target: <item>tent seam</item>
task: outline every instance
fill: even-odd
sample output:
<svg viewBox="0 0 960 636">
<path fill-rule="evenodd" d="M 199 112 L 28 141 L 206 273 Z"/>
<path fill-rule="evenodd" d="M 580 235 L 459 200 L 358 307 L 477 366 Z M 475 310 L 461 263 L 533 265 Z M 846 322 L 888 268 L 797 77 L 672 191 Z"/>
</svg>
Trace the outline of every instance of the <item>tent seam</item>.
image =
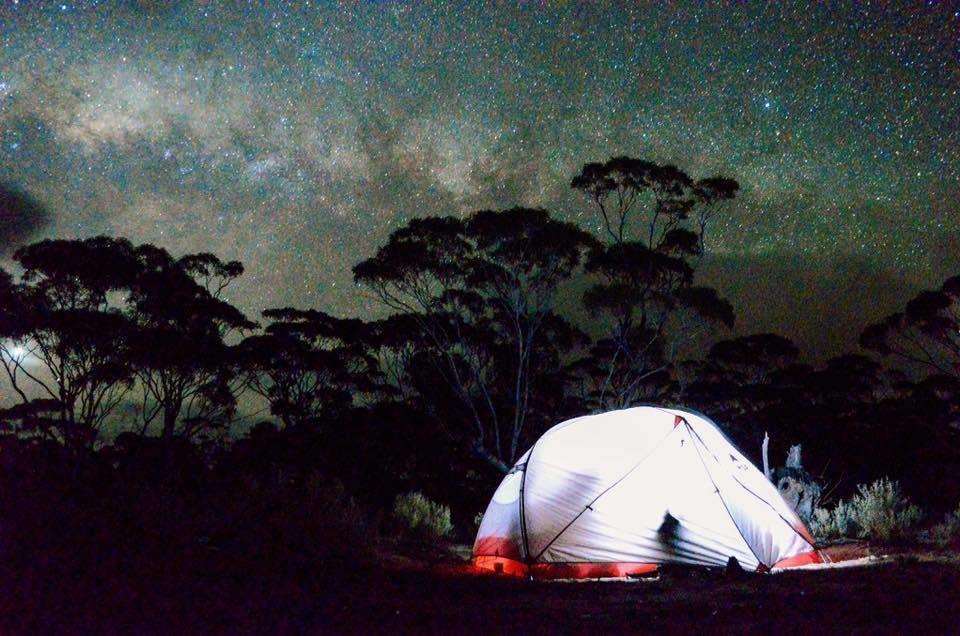
<svg viewBox="0 0 960 636">
<path fill-rule="evenodd" d="M 592 500 L 546 544 L 533 560 L 536 561 L 564 534 L 587 510 L 592 510 L 592 506 L 604 495 L 621 483 L 645 461 L 652 456 L 667 439 L 672 435 L 676 428 L 674 427 L 643 457 L 635 464 L 623 475 L 601 492 Z"/>
<path fill-rule="evenodd" d="M 731 473 L 730 476 L 736 483 L 753 496 L 762 502 L 776 514 L 790 529 L 793 533 L 813 549 L 817 551 L 817 546 L 811 542 L 799 532 L 796 529 L 772 504 L 751 489 L 736 477 L 736 475 Z M 702 445 L 706 448 L 706 444 L 700 435 L 687 423 L 688 426 L 693 434 Z M 734 448 L 736 448 L 728 438 L 720 431 L 721 436 Z"/>
<path fill-rule="evenodd" d="M 791 530 L 799 538 L 812 548 L 816 550 L 817 546 L 805 537 L 778 511 L 769 502 L 740 481 L 735 475 L 731 475 L 731 478 L 739 484 L 742 488 L 769 507 Z"/>
<path fill-rule="evenodd" d="M 767 568 L 771 567 L 761 559 L 745 536 L 734 518 L 721 493 L 720 490 L 699 450 L 694 441 L 693 445 L 698 457 L 714 488 L 716 493 L 732 523 L 748 548 L 760 565 Z M 687 420 L 682 418 L 684 423 L 688 430 L 702 442 L 699 437 L 692 428 Z"/>
<path fill-rule="evenodd" d="M 519 511 L 523 552 L 523 561 L 528 564 L 534 562 L 535 559 L 531 560 L 530 555 L 525 513 L 525 484 L 528 470 L 529 470 L 536 446 L 543 437 L 542 435 L 531 447 L 523 467 L 523 473 L 521 477 L 519 503 Z"/>
</svg>

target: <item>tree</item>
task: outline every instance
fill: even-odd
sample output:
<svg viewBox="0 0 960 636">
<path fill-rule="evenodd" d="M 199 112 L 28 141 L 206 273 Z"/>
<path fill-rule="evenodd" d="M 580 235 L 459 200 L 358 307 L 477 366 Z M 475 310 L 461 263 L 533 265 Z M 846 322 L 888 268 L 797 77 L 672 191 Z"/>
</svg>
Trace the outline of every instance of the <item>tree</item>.
<svg viewBox="0 0 960 636">
<path fill-rule="evenodd" d="M 907 377 L 917 382 L 901 381 L 894 389 L 900 394 L 884 405 L 885 427 L 868 433 L 878 456 L 884 453 L 882 442 L 897 450 L 899 462 L 909 457 L 911 476 L 925 474 L 925 484 L 936 484 L 937 493 L 947 493 L 942 483 L 955 473 L 960 411 L 960 275 L 949 278 L 937 289 L 922 291 L 908 301 L 903 309 L 864 329 L 860 336 L 860 345 L 890 362 Z M 915 449 L 912 453 L 905 453 L 903 449 Z"/>
<path fill-rule="evenodd" d="M 770 333 L 760 333 L 718 342 L 711 347 L 707 357 L 705 368 L 719 379 L 736 382 L 742 386 L 761 383 L 765 381 L 776 371 L 784 369 L 797 361 L 800 352 L 794 343 L 785 337 Z"/>
<path fill-rule="evenodd" d="M 502 211 L 477 211 L 464 221 L 451 217 L 417 219 L 393 233 L 376 255 L 353 268 L 356 282 L 372 291 L 404 321 L 416 323 L 420 350 L 472 422 L 471 444 L 475 452 L 503 471 L 517 457 L 541 371 L 536 365 L 537 357 L 552 335 L 559 334 L 558 321 L 554 306 L 558 286 L 583 264 L 587 251 L 595 245 L 595 240 L 576 226 L 552 219 L 546 210 L 515 208 Z"/>
<path fill-rule="evenodd" d="M 939 289 L 923 291 L 908 302 L 903 312 L 897 312 L 864 329 L 860 337 L 860 345 L 866 349 L 897 360 L 915 369 L 960 379 L 960 276 L 955 276 L 945 281 Z"/>
<path fill-rule="evenodd" d="M 117 306 L 119 296 L 129 289 L 138 268 L 129 241 L 101 236 L 83 240 L 45 240 L 18 249 L 12 256 L 24 270 L 17 285 L 6 275 L 0 283 L 4 303 L 0 347 L 0 362 L 14 391 L 24 403 L 31 402 L 36 393 L 59 404 L 58 416 L 53 434 L 62 440 L 80 446 L 92 444 L 105 419 L 113 412 L 131 386 L 131 370 L 127 362 L 129 323 Z"/>
<path fill-rule="evenodd" d="M 18 403 L 10 408 L 0 409 L 0 430 L 21 440 L 30 439 L 36 439 L 49 440 L 55 442 L 59 441 L 57 434 L 60 425 L 58 415 L 61 409 L 60 401 L 49 399 L 40 398 Z"/>
<path fill-rule="evenodd" d="M 713 345 L 704 360 L 691 363 L 693 379 L 682 395 L 684 400 L 708 412 L 741 439 L 762 434 L 765 429 L 763 422 L 757 422 L 757 413 L 773 402 L 781 399 L 782 390 L 799 358 L 799 349 L 788 339 L 772 333 L 760 333 L 719 341 Z"/>
<path fill-rule="evenodd" d="M 232 347 L 227 343 L 231 334 L 255 327 L 238 309 L 222 299 L 222 292 L 244 271 L 239 261 L 223 262 L 210 253 L 193 254 L 175 259 L 164 250 L 150 245 L 143 245 L 135 249 L 139 270 L 132 285 L 126 308 L 135 335 L 130 340 L 129 353 L 132 369 L 144 392 L 141 415 L 143 433 L 159 418 L 161 438 L 169 442 L 176 434 L 187 438 L 210 426 L 223 425 L 233 410 L 242 376 L 237 372 Z"/>
<path fill-rule="evenodd" d="M 597 282 L 584 293 L 584 304 L 589 311 L 605 317 L 610 324 L 609 334 L 597 342 L 592 353 L 595 362 L 583 366 L 592 385 L 591 400 L 596 409 L 620 408 L 648 398 L 669 376 L 667 324 L 679 307 L 689 307 L 702 317 L 729 325 L 733 322 L 732 308 L 711 289 L 693 287 L 695 268 L 704 252 L 706 229 L 719 201 L 733 199 L 739 187 L 736 181 L 721 176 L 695 181 L 673 165 L 662 165 L 626 157 L 616 157 L 604 163 L 588 163 L 572 181 L 570 186 L 585 193 L 600 217 L 602 232 L 607 240 L 606 245 L 593 250 L 585 269 Z"/>
<path fill-rule="evenodd" d="M 466 234 L 476 247 L 478 254 L 468 265 L 467 285 L 481 294 L 492 306 L 495 321 L 506 332 L 511 352 L 509 371 L 503 374 L 512 378 L 511 411 L 508 424 L 509 458 L 515 458 L 530 406 L 533 388 L 538 377 L 532 370 L 538 356 L 550 351 L 544 342 L 555 343 L 562 340 L 571 345 L 580 334 L 553 310 L 557 287 L 580 267 L 588 250 L 597 248 L 597 243 L 590 235 L 569 224 L 552 220 L 544 209 L 514 208 L 499 212 L 487 210 L 474 213 L 467 219 Z"/>
<path fill-rule="evenodd" d="M 375 360 L 378 373 L 378 388 L 381 400 L 386 402 L 397 401 L 408 403 L 419 399 L 420 394 L 427 392 L 424 386 L 417 387 L 412 372 L 422 351 L 421 345 L 422 337 L 419 320 L 411 313 L 397 313 L 382 319 L 371 321 L 365 324 L 362 336 L 364 349 L 370 357 Z"/>
<path fill-rule="evenodd" d="M 243 359 L 250 375 L 250 386 L 259 394 L 269 401 L 272 414 L 279 418 L 288 429 L 304 429 L 311 425 L 317 427 L 325 415 L 335 419 L 353 406 L 357 396 L 373 389 L 377 370 L 375 360 L 365 352 L 362 339 L 364 324 L 357 319 L 339 319 L 319 311 L 284 308 L 264 311 L 264 317 L 273 321 L 267 327 L 264 334 L 249 337 L 242 343 Z"/>
</svg>

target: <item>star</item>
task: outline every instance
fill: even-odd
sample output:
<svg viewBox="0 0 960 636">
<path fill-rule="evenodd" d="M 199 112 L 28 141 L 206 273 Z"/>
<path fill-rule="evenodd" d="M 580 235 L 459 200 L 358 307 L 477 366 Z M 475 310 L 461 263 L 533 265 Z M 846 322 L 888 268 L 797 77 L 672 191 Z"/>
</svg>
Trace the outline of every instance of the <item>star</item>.
<svg viewBox="0 0 960 636">
<path fill-rule="evenodd" d="M 51 210 L 50 223 L 26 239 L 108 233 L 162 245 L 176 253 L 212 250 L 247 267 L 231 298 L 247 312 L 304 302 L 338 315 L 376 316 L 381 309 L 356 292 L 349 270 L 411 218 L 517 205 L 546 206 L 557 216 L 593 229 L 598 222 L 568 182 L 584 163 L 622 154 L 678 165 L 694 176 L 729 175 L 743 184 L 742 194 L 712 222 L 697 281 L 715 286 L 736 307 L 740 332 L 780 331 L 818 358 L 854 345 L 860 325 L 901 305 L 913 291 L 960 271 L 960 253 L 950 247 L 960 226 L 957 204 L 960 170 L 955 36 L 942 26 L 960 17 L 949 3 L 844 7 L 678 2 L 667 8 L 625 4 L 357 3 L 346 8 L 314 3 L 85 2 L 7 3 L 0 11 L 6 34 L 0 47 L 0 180 L 22 186 Z"/>
</svg>

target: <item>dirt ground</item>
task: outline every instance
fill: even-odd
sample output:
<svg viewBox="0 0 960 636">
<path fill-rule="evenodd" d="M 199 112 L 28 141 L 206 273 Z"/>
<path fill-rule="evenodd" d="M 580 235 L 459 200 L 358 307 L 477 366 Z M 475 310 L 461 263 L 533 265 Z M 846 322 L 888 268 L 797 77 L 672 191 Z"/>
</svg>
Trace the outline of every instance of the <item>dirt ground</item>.
<svg viewBox="0 0 960 636">
<path fill-rule="evenodd" d="M 733 577 L 701 570 L 667 570 L 657 580 L 629 582 L 540 583 L 499 578 L 424 572 L 395 572 L 378 577 L 331 600 L 326 619 L 335 632 L 387 629 L 392 633 L 466 633 L 643 632 L 652 631 L 677 632 L 856 633 L 960 633 L 960 563 L 955 558 L 910 556 L 881 559 L 868 566 Z"/>
<path fill-rule="evenodd" d="M 441 563 L 421 558 L 384 558 L 377 567 L 321 569 L 301 563 L 294 568 L 263 560 L 224 560 L 211 550 L 211 557 L 192 558 L 147 570 L 141 564 L 111 563 L 103 558 L 80 569 L 55 571 L 48 562 L 14 572 L 0 572 L 0 633 L 272 633 L 359 633 L 516 634 L 609 632 L 728 633 L 960 633 L 960 558 L 946 553 L 899 555 L 875 559 L 867 566 L 761 575 L 690 569 L 665 569 L 656 580 L 627 582 L 538 582 L 474 574 L 453 558 Z"/>
</svg>

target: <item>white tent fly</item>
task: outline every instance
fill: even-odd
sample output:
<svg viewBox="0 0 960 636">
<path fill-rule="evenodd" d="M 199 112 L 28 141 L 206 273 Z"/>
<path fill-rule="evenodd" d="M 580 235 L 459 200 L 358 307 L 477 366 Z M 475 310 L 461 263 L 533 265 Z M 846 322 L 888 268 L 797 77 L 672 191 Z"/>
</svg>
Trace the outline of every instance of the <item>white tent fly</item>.
<svg viewBox="0 0 960 636">
<path fill-rule="evenodd" d="M 568 420 L 551 428 L 523 455 L 498 487 L 485 513 L 474 546 L 474 564 L 480 568 L 517 575 L 550 578 L 591 578 L 629 575 L 652 571 L 663 562 L 722 567 L 734 556 L 742 567 L 759 571 L 821 562 L 809 531 L 764 475 L 704 416 L 681 410 L 645 406 Z"/>
</svg>

